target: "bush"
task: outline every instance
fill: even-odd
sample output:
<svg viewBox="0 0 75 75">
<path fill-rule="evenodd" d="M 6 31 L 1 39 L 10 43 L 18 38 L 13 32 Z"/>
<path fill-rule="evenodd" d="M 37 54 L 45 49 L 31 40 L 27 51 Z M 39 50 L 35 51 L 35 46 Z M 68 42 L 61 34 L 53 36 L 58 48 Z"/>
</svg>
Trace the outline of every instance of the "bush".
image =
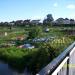
<svg viewBox="0 0 75 75">
<path fill-rule="evenodd" d="M 32 39 L 40 36 L 42 32 L 42 29 L 41 28 L 37 26 L 37 27 L 34 28 L 29 32 L 28 39 Z"/>
</svg>

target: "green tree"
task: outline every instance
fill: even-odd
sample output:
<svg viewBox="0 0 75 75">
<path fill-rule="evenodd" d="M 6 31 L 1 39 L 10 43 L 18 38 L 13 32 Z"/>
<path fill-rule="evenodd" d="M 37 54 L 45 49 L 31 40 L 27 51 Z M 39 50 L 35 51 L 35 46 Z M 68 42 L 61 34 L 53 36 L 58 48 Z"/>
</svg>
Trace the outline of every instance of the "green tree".
<svg viewBox="0 0 75 75">
<path fill-rule="evenodd" d="M 48 14 L 46 19 L 44 19 L 43 24 L 46 25 L 52 25 L 52 21 L 54 20 L 52 16 L 52 14 Z"/>
<path fill-rule="evenodd" d="M 33 74 L 34 75 L 36 75 L 34 74 L 40 71 L 40 69 L 41 69 L 47 65 L 49 62 L 50 64 L 50 60 L 51 61 L 58 55 L 57 51 L 58 53 L 57 49 L 55 49 L 52 47 L 51 47 L 50 43 L 45 43 L 41 45 L 37 52 L 37 53 L 34 54 L 28 66 L 29 66 L 30 70 Z"/>
<path fill-rule="evenodd" d="M 32 39 L 40 36 L 42 32 L 42 29 L 39 27 L 35 27 L 29 32 L 28 39 Z"/>
<path fill-rule="evenodd" d="M 22 45 L 23 43 L 23 41 L 18 39 L 19 40 L 14 41 L 16 42 L 16 46 Z"/>
</svg>

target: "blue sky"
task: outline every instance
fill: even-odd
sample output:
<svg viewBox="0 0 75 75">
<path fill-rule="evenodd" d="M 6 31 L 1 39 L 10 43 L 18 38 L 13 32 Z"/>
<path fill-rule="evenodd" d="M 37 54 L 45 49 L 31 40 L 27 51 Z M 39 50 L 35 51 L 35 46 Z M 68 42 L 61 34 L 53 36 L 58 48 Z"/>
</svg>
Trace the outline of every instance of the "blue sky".
<svg viewBox="0 0 75 75">
<path fill-rule="evenodd" d="M 70 18 L 74 18 L 75 20 L 75 0 L 0 0 L 0 21 L 9 21 L 18 20 L 23 19 L 21 20 L 28 19 L 44 19 L 47 14 L 52 14 L 55 20 L 56 19 L 60 17 L 66 18 L 66 17 Z"/>
</svg>

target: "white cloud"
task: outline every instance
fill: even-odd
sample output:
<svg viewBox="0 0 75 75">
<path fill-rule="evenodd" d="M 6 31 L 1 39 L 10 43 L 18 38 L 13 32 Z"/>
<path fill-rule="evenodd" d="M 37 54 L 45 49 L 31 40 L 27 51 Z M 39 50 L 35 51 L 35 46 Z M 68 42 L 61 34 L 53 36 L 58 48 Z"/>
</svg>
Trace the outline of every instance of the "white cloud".
<svg viewBox="0 0 75 75">
<path fill-rule="evenodd" d="M 74 4 L 70 4 L 66 7 L 69 9 L 75 9 L 75 5 Z"/>
<path fill-rule="evenodd" d="M 57 7 L 58 5 L 58 3 L 54 3 L 54 5 L 52 6 Z"/>
</svg>

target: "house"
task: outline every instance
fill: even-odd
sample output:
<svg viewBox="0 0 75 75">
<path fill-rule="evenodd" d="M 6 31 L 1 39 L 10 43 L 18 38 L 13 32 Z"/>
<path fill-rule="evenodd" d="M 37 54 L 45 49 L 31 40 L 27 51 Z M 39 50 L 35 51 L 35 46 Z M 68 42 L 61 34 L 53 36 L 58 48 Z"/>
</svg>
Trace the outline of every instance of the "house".
<svg viewBox="0 0 75 75">
<path fill-rule="evenodd" d="M 56 21 L 52 21 L 53 26 L 54 25 L 58 24 L 58 21 L 54 20 Z"/>
<path fill-rule="evenodd" d="M 56 20 L 57 24 L 64 24 L 64 19 L 63 18 L 59 18 Z"/>
<path fill-rule="evenodd" d="M 75 20 L 73 19 L 72 19 L 64 18 L 66 19 L 62 18 L 58 18 L 58 19 L 52 22 L 54 26 L 55 25 L 66 24 L 75 24 Z"/>
<path fill-rule="evenodd" d="M 24 20 L 23 24 L 28 25 L 30 24 L 30 19 L 26 19 L 28 20 Z"/>
<path fill-rule="evenodd" d="M 36 25 L 38 25 L 40 22 L 40 20 L 33 20 L 32 19 L 31 24 Z"/>
<path fill-rule="evenodd" d="M 64 18 L 66 19 L 63 19 L 63 24 L 70 24 L 70 20 L 68 18 Z"/>
<path fill-rule="evenodd" d="M 23 24 L 23 20 L 18 20 L 14 23 L 17 25 L 19 25 Z"/>
<path fill-rule="evenodd" d="M 70 24 L 75 24 L 75 23 L 74 19 L 70 19 Z"/>
<path fill-rule="evenodd" d="M 11 21 L 13 22 L 9 22 L 9 25 L 13 25 L 11 26 L 15 25 L 15 21 Z"/>
</svg>

